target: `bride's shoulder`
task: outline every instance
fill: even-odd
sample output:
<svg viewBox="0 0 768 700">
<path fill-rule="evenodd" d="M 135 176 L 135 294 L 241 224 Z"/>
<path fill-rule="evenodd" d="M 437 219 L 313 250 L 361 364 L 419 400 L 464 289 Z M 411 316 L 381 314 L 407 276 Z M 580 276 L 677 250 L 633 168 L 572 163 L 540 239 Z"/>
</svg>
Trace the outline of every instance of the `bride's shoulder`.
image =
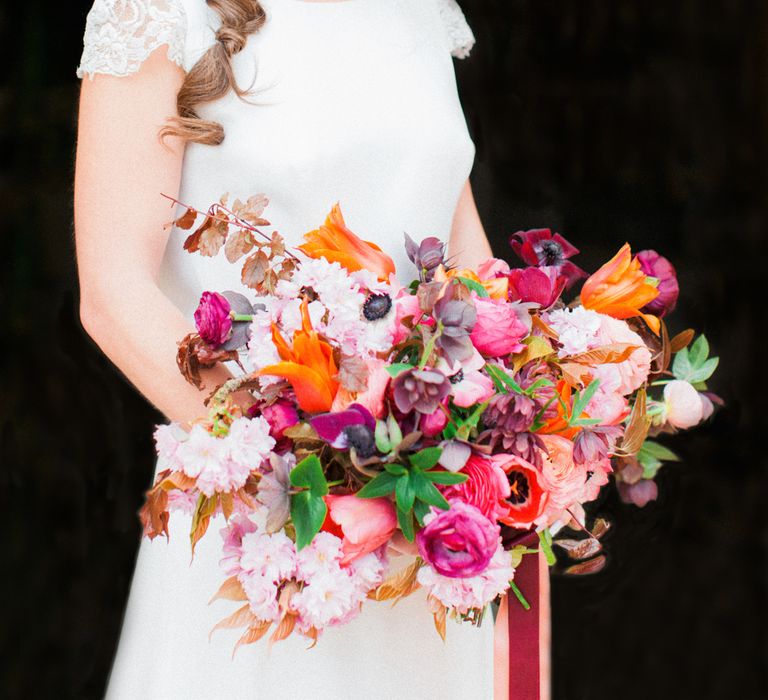
<svg viewBox="0 0 768 700">
<path fill-rule="evenodd" d="M 439 17 L 449 49 L 452 55 L 458 58 L 463 58 L 467 57 L 475 43 L 475 37 L 461 8 L 455 0 L 432 0 Z"/>
<path fill-rule="evenodd" d="M 166 45 L 168 59 L 187 70 L 188 66 L 188 45 L 189 29 L 204 16 L 206 4 L 203 0 L 94 0 L 86 19 L 83 41 L 83 50 L 76 74 L 81 78 L 86 74 L 104 73 L 112 75 L 125 76 L 137 71 L 145 59 L 158 47 Z"/>
</svg>

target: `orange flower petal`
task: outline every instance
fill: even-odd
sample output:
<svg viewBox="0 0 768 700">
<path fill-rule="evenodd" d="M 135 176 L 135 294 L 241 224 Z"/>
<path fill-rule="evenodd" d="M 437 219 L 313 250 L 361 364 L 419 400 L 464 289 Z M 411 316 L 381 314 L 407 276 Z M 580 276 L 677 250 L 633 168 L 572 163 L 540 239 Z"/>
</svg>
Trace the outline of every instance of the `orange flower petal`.
<svg viewBox="0 0 768 700">
<path fill-rule="evenodd" d="M 299 405 L 304 411 L 311 413 L 328 412 L 333 404 L 333 394 L 326 380 L 320 373 L 309 367 L 293 362 L 282 362 L 277 364 L 264 367 L 258 372 L 258 376 L 268 375 L 281 377 L 287 380 L 293 388 Z"/>
</svg>

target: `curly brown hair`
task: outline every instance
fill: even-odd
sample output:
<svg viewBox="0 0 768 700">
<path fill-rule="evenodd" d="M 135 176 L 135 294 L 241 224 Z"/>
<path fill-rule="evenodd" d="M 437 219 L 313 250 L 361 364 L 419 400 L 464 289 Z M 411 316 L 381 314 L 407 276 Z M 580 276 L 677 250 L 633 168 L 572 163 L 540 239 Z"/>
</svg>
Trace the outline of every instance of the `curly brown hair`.
<svg viewBox="0 0 768 700">
<path fill-rule="evenodd" d="M 221 24 L 216 34 L 216 40 L 187 73 L 177 95 L 177 116 L 173 117 L 160 131 L 160 137 L 177 136 L 185 141 L 217 146 L 222 143 L 225 135 L 222 125 L 217 122 L 201 118 L 195 109 L 198 105 L 218 99 L 232 90 L 242 99 L 249 91 L 241 89 L 236 82 L 230 59 L 244 48 L 248 35 L 258 31 L 266 21 L 266 13 L 258 0 L 206 0 L 207 4 L 217 12 L 221 19 Z"/>
</svg>

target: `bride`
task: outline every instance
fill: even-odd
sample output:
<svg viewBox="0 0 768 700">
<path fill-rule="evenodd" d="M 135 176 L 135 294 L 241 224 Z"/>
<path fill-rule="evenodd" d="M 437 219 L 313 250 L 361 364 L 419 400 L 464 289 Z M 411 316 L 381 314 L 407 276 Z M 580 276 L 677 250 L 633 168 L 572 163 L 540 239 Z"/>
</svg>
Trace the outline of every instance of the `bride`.
<svg viewBox="0 0 768 700">
<path fill-rule="evenodd" d="M 271 224 L 293 245 L 339 201 L 350 229 L 389 252 L 400 271 L 409 269 L 402 242 L 404 230 L 413 237 L 440 236 L 459 267 L 476 265 L 491 254 L 468 181 L 475 152 L 457 94 L 452 57 L 467 57 L 475 39 L 455 0 L 96 0 L 88 16 L 78 77 L 82 77 L 75 179 L 75 225 L 83 326 L 121 371 L 170 420 L 186 423 L 204 413 L 203 396 L 229 376 L 222 366 L 204 373 L 206 391 L 200 392 L 183 379 L 176 366 L 177 341 L 193 329 L 193 310 L 203 289 L 241 289 L 236 270 L 222 258 L 191 256 L 181 248 L 186 232 L 163 226 L 175 215 L 163 193 L 202 209 L 228 192 L 233 198 L 265 193 Z M 189 517 L 175 511 L 170 522 L 171 538 L 142 542 L 106 697 L 154 700 L 314 698 L 499 700 L 509 695 L 498 666 L 494 688 L 494 626 L 449 625 L 445 644 L 436 633 L 423 596 L 416 593 L 390 609 L 388 604 L 369 602 L 353 623 L 327 631 L 314 649 L 296 635 L 270 649 L 266 643 L 244 647 L 231 659 L 235 632 L 207 633 L 227 612 L 207 602 L 220 583 L 218 537 L 203 538 L 190 565 Z M 542 693 L 547 696 L 546 654 L 542 654 Z M 496 655 L 506 650 L 504 635 L 496 634 Z M 546 578 L 540 608 L 546 614 Z"/>
</svg>

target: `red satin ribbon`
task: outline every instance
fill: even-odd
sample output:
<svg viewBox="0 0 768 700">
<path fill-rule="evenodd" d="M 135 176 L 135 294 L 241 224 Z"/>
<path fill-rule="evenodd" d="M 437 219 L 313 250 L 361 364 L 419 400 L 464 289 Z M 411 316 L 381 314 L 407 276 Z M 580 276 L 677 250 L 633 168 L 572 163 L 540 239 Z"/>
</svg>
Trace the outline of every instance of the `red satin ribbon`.
<svg viewBox="0 0 768 700">
<path fill-rule="evenodd" d="M 534 555 L 524 555 L 521 563 L 515 571 L 514 581 L 531 607 L 527 611 L 510 591 L 508 597 L 509 696 L 509 700 L 540 700 L 540 636 L 539 621 L 540 617 L 539 572 L 539 558 L 542 554 Z"/>
</svg>

